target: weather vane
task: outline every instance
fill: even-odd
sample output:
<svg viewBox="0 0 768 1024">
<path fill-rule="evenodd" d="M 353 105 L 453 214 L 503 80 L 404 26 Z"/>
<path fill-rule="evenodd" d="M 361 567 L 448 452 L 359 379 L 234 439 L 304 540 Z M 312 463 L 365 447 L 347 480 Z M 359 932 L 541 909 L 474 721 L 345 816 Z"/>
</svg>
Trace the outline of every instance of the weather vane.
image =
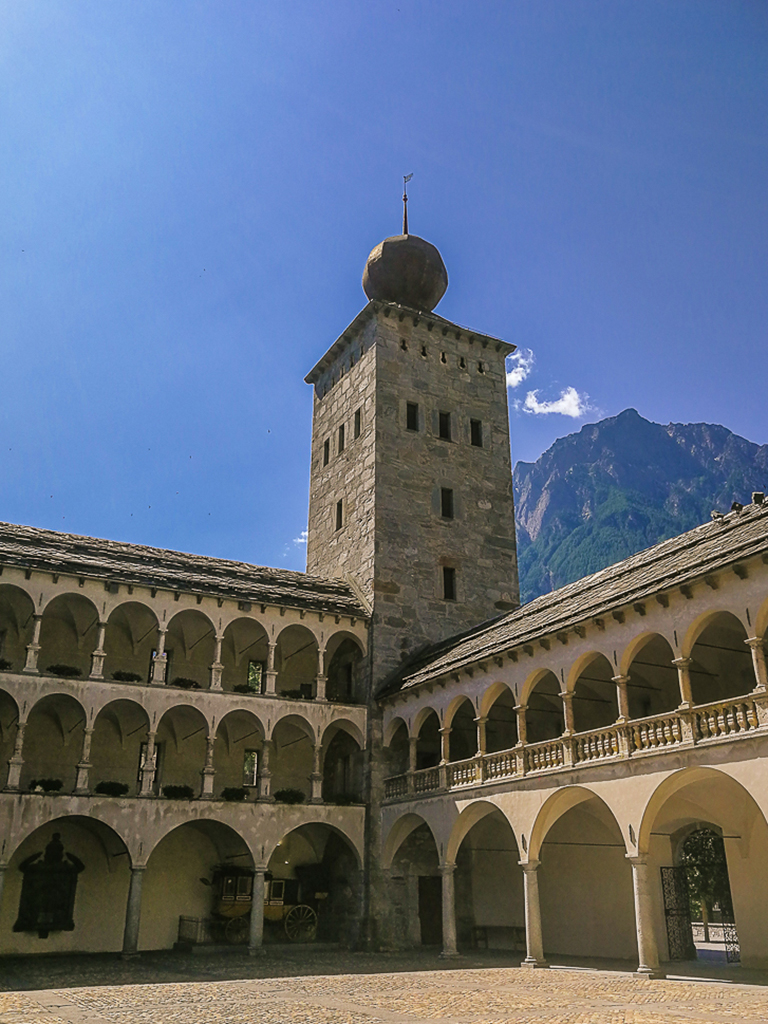
<svg viewBox="0 0 768 1024">
<path fill-rule="evenodd" d="M 403 176 L 404 185 L 403 200 L 404 207 L 403 212 L 403 235 L 408 235 L 408 223 L 407 204 L 408 200 L 407 191 L 407 183 L 413 178 L 413 173 Z"/>
</svg>

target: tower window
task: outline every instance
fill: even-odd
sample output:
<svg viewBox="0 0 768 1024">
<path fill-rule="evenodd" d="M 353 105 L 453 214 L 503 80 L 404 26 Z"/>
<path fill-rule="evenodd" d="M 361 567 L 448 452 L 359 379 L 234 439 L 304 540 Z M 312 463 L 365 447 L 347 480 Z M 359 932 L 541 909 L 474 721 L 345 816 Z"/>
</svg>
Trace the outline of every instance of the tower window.
<svg viewBox="0 0 768 1024">
<path fill-rule="evenodd" d="M 343 424 L 338 427 L 338 453 L 340 454 L 344 451 L 345 443 L 345 427 Z"/>
<path fill-rule="evenodd" d="M 419 427 L 419 407 L 417 403 L 412 403 L 408 402 L 406 408 L 406 425 L 408 430 L 418 431 Z"/>
<path fill-rule="evenodd" d="M 451 440 L 451 414 L 448 412 L 439 412 L 439 438 L 446 440 Z"/>
<path fill-rule="evenodd" d="M 427 356 L 427 350 L 425 345 L 422 345 L 421 349 L 421 353 L 422 357 L 426 358 Z"/>
<path fill-rule="evenodd" d="M 466 367 L 466 362 L 464 357 L 462 356 L 459 361 L 459 365 L 461 369 L 465 369 Z"/>
<path fill-rule="evenodd" d="M 325 439 L 323 446 L 323 466 L 327 466 L 329 464 L 330 456 L 330 439 Z"/>
<path fill-rule="evenodd" d="M 454 493 L 452 489 L 448 488 L 441 488 L 441 514 L 443 518 L 450 519 L 454 519 Z"/>
<path fill-rule="evenodd" d="M 443 599 L 452 601 L 456 600 L 456 569 L 452 567 L 443 567 Z"/>
<path fill-rule="evenodd" d="M 485 372 L 485 368 L 483 362 L 479 360 L 478 365 L 478 372 L 482 374 L 483 373 Z"/>
<path fill-rule="evenodd" d="M 403 351 L 407 351 L 407 342 L 405 338 L 401 338 L 400 342 L 400 346 Z"/>
<path fill-rule="evenodd" d="M 354 436 L 356 440 L 361 434 L 361 410 L 357 409 L 354 415 Z"/>
<path fill-rule="evenodd" d="M 339 500 L 336 504 L 335 528 L 337 531 L 341 529 L 343 525 L 343 501 Z"/>
<path fill-rule="evenodd" d="M 475 419 L 470 419 L 470 440 L 472 446 L 483 447 L 483 434 L 482 421 Z"/>
<path fill-rule="evenodd" d="M 446 353 L 443 351 L 440 358 L 441 359 L 441 363 L 446 364 L 447 364 L 447 360 Z"/>
</svg>

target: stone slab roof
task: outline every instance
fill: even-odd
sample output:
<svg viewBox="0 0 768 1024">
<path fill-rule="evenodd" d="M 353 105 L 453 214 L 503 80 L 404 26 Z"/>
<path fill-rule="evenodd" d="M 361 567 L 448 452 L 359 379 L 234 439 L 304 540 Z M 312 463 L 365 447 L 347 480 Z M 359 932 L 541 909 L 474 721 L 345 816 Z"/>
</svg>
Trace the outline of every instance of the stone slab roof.
<svg viewBox="0 0 768 1024">
<path fill-rule="evenodd" d="M 369 613 L 351 585 L 343 579 L 327 578 L 280 569 L 262 567 L 240 562 L 5 523 L 0 523 L 0 564 L 98 579 L 119 583 L 195 593 L 265 604 L 281 605 L 355 617 L 367 618 Z"/>
<path fill-rule="evenodd" d="M 383 698 L 455 672 L 482 660 L 608 614 L 613 610 L 640 602 L 672 588 L 683 586 L 754 556 L 768 552 L 768 503 L 749 505 L 640 552 L 600 571 L 533 600 L 515 611 L 421 651 L 384 684 L 377 696 Z"/>
</svg>

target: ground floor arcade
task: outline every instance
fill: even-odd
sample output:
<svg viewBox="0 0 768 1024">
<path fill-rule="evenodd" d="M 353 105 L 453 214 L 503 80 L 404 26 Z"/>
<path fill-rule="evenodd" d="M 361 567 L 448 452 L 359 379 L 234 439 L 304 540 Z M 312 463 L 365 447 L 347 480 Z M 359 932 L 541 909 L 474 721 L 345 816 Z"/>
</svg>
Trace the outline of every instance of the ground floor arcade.
<svg viewBox="0 0 768 1024">
<path fill-rule="evenodd" d="M 703 921 L 710 924 L 723 954 L 754 968 L 768 969 L 768 791 L 763 750 L 728 764 L 724 748 L 721 764 L 707 766 L 664 759 L 634 767 L 633 774 L 617 778 L 611 769 L 563 773 L 557 780 L 530 778 L 513 787 L 485 787 L 482 793 L 445 794 L 385 806 L 380 888 L 388 896 L 378 904 L 384 934 L 405 935 L 410 943 L 440 943 L 446 956 L 467 948 L 519 948 L 529 966 L 545 965 L 552 955 L 633 959 L 643 973 L 655 973 L 665 962 L 695 958 Z"/>
</svg>

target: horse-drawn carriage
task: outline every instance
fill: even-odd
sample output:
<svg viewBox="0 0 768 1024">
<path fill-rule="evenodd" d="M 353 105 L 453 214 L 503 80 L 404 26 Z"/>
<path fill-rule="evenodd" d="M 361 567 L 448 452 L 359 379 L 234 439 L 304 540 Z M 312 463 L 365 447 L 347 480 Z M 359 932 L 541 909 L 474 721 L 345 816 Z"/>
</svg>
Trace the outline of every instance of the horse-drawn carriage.
<svg viewBox="0 0 768 1024">
<path fill-rule="evenodd" d="M 315 940 L 318 924 L 317 904 L 328 896 L 326 892 L 302 891 L 308 887 L 299 879 L 274 879 L 268 872 L 265 878 L 264 901 L 263 911 L 265 926 L 280 928 L 291 942 L 309 942 Z M 212 922 L 212 932 L 218 932 L 228 943 L 239 944 L 248 942 L 253 892 L 253 877 L 250 873 L 225 868 L 214 872 L 213 883 L 215 894 Z"/>
</svg>

